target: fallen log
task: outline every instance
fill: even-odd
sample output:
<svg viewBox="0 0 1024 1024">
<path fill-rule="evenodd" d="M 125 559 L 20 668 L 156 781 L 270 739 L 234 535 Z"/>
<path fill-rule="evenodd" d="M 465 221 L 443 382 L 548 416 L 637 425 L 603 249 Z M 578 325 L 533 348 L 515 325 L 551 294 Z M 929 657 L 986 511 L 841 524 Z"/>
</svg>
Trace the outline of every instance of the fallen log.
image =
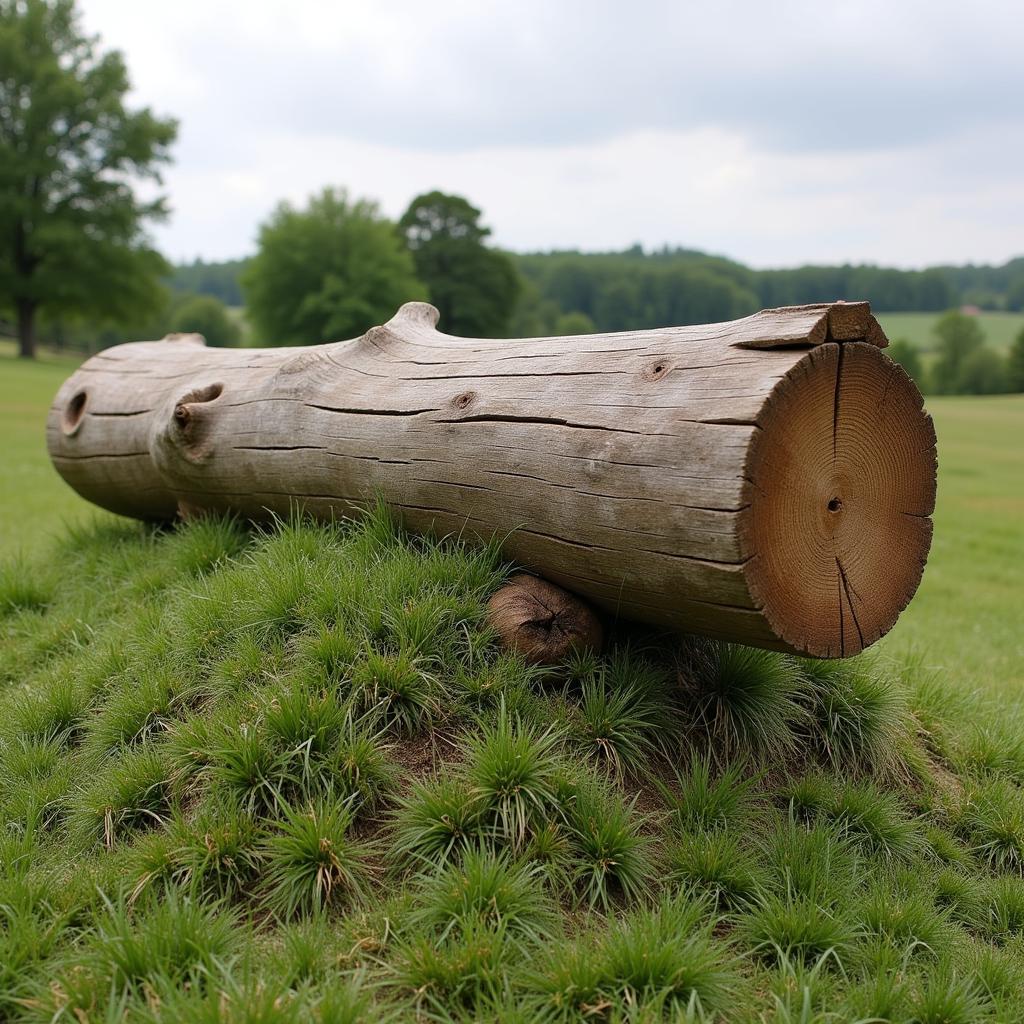
<svg viewBox="0 0 1024 1024">
<path fill-rule="evenodd" d="M 437 333 L 434 307 L 410 302 L 390 321 L 355 340 L 305 348 L 207 349 L 197 334 L 118 346 L 92 357 L 59 389 L 46 430 L 56 470 L 84 497 L 115 512 L 153 521 L 217 510 L 259 520 L 299 505 L 318 517 L 355 513 L 375 494 L 383 496 L 414 530 L 503 537 L 510 557 L 614 614 L 753 645 L 833 658 L 854 655 L 888 631 L 917 588 L 930 544 L 936 468 L 935 434 L 915 384 L 879 350 L 888 342 L 865 302 L 772 309 L 729 323 L 567 338 L 474 341 Z"/>
</svg>

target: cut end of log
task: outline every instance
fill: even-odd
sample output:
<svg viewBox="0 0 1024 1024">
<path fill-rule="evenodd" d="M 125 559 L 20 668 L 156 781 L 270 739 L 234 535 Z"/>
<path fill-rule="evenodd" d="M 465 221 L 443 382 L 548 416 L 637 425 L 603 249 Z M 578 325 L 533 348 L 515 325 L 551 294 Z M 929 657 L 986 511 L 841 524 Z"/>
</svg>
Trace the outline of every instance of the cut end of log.
<svg viewBox="0 0 1024 1024">
<path fill-rule="evenodd" d="M 872 344 L 861 342 L 830 343 L 814 348 L 778 382 L 762 411 L 746 465 L 746 508 L 741 529 L 751 593 L 775 634 L 794 650 L 817 658 L 854 656 L 887 632 L 917 590 L 930 546 L 936 487 L 936 436 L 919 391 L 904 370 Z"/>
<path fill-rule="evenodd" d="M 603 628 L 594 611 L 580 599 L 548 581 L 524 574 L 515 576 L 491 597 L 488 607 L 488 621 L 504 645 L 516 651 L 532 664 L 553 665 L 562 661 L 574 651 L 590 649 L 600 650 L 603 642 Z"/>
</svg>

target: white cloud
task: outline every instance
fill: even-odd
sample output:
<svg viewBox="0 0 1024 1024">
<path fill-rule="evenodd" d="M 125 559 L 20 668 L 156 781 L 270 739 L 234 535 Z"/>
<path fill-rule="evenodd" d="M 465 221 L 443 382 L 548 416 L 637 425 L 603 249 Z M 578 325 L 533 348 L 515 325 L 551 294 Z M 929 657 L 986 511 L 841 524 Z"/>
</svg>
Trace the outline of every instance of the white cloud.
<svg viewBox="0 0 1024 1024">
<path fill-rule="evenodd" d="M 906 264 L 1003 259 L 1024 249 L 1024 183 L 1017 171 L 1024 156 L 1020 14 L 1011 2 L 822 4 L 806 2 L 630 3 L 525 0 L 512 4 L 358 2 L 216 3 L 181 0 L 173 6 L 115 0 L 84 0 L 86 26 L 126 53 L 139 100 L 182 119 L 182 132 L 167 185 L 176 215 L 154 233 L 170 256 L 224 257 L 250 251 L 258 223 L 281 197 L 298 201 L 328 183 L 379 199 L 396 216 L 413 195 L 434 187 L 463 193 L 484 210 L 499 243 L 518 249 L 673 244 L 707 248 L 761 265 L 844 259 Z"/>
</svg>

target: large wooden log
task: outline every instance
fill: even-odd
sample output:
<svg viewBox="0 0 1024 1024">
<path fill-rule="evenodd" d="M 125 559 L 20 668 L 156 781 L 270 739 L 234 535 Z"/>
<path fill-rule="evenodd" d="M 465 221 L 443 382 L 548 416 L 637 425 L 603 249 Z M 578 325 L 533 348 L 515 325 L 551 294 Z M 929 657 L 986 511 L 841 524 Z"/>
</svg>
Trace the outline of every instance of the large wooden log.
<svg viewBox="0 0 1024 1024">
<path fill-rule="evenodd" d="M 436 332 L 437 312 L 416 302 L 357 340 L 304 348 L 209 350 L 196 335 L 118 346 L 92 357 L 60 388 L 48 422 L 48 448 L 59 473 L 84 497 L 115 512 L 151 520 L 220 509 L 258 520 L 300 505 L 317 516 L 349 514 L 380 493 L 414 529 L 504 536 L 510 557 L 616 614 L 753 645 L 831 657 L 854 655 L 889 630 L 917 588 L 930 543 L 936 467 L 935 435 L 918 390 L 902 369 L 879 350 L 887 340 L 864 302 L 772 309 L 730 323 L 567 338 L 520 340 L 462 340 Z"/>
</svg>

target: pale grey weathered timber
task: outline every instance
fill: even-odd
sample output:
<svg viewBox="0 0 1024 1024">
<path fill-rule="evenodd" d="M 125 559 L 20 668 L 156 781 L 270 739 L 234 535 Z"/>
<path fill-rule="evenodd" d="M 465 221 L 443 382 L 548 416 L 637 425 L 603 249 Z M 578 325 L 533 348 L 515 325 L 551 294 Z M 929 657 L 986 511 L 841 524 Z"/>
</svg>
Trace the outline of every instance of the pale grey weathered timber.
<svg viewBox="0 0 1024 1024">
<path fill-rule="evenodd" d="M 288 513 L 296 504 L 320 517 L 351 514 L 380 494 L 414 530 L 504 537 L 509 556 L 615 614 L 745 643 L 826 656 L 853 655 L 888 630 L 917 587 L 929 545 L 935 484 L 935 436 L 913 382 L 878 350 L 887 342 L 865 302 L 767 310 L 735 322 L 604 335 L 524 340 L 469 340 L 439 334 L 434 307 L 410 302 L 388 323 L 355 340 L 306 348 L 210 349 L 195 334 L 111 348 L 88 360 L 60 389 L 48 420 L 48 447 L 57 470 L 82 496 L 114 512 L 155 521 L 205 511 L 230 511 L 255 520 Z"/>
</svg>

